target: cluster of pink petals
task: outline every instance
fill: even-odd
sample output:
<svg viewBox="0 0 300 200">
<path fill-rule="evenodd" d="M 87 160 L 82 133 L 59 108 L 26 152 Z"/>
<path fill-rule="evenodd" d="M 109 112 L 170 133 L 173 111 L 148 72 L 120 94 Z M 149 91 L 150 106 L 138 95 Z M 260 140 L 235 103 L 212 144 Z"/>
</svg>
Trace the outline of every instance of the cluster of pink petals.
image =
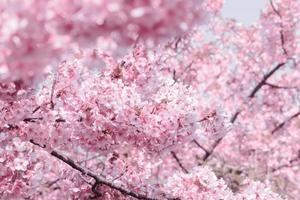
<svg viewBox="0 0 300 200">
<path fill-rule="evenodd" d="M 0 10 L 0 78 L 1 82 L 13 80 L 14 81 L 22 80 L 24 86 L 32 82 L 35 75 L 39 75 L 45 67 L 49 67 L 57 65 L 59 61 L 69 55 L 72 49 L 88 47 L 92 46 L 97 43 L 103 47 L 106 39 L 112 43 L 124 44 L 129 45 L 138 40 L 148 40 L 156 43 L 162 39 L 172 36 L 181 35 L 189 30 L 195 24 L 204 20 L 204 12 L 202 4 L 202 0 L 169 0 L 165 1 L 159 0 L 122 0 L 106 1 L 86 0 L 82 1 L 76 0 L 61 0 L 47 1 L 32 0 L 24 1 L 20 0 L 6 1 L 1 1 Z"/>
<path fill-rule="evenodd" d="M 179 198 L 183 200 L 206 199 L 216 200 L 220 199 L 229 200 L 282 200 L 280 196 L 274 193 L 264 184 L 248 180 L 243 183 L 243 186 L 238 193 L 233 193 L 222 179 L 218 179 L 211 169 L 206 167 L 197 167 L 191 170 L 189 174 L 178 172 L 175 173 L 170 171 L 170 166 L 163 166 L 161 162 L 154 162 L 150 160 L 148 155 L 133 147 L 125 157 L 114 152 L 105 157 L 101 156 L 99 158 L 104 159 L 105 168 L 103 168 L 101 173 L 105 174 L 106 178 L 112 180 L 117 184 L 135 191 L 142 191 L 148 194 L 148 196 L 160 199 L 175 198 Z M 6 166 L 1 165 L 1 197 L 8 199 L 20 199 L 28 197 L 36 199 L 64 199 L 68 198 L 83 199 L 89 199 L 92 195 L 89 183 L 90 179 L 71 170 L 62 163 L 54 158 L 48 157 L 48 153 L 26 142 L 22 142 L 19 138 L 14 138 L 9 145 L 9 135 L 0 134 L 1 145 L 5 145 L 5 149 L 0 149 L 1 153 L 0 162 Z M 98 199 L 113 200 L 133 199 L 123 195 L 119 192 L 105 186 L 101 186 L 97 188 L 103 195 Z M 98 162 L 93 162 L 88 165 L 96 171 L 103 166 L 96 163 Z M 163 172 L 169 174 L 168 177 L 157 179 L 157 173 Z M 64 189 L 64 193 L 59 192 Z M 8 184 L 9 180 L 13 183 Z"/>
<path fill-rule="evenodd" d="M 190 0 L 186 1 L 180 0 L 121 0 L 105 1 L 87 0 L 83 1 L 73 0 L 64 0 L 62 1 L 55 1 L 49 5 L 54 8 L 53 9 L 58 30 L 63 33 L 79 39 L 83 38 L 91 40 L 99 35 L 111 34 L 114 39 L 121 40 L 126 43 L 134 41 L 139 37 L 145 38 L 158 39 L 164 37 L 173 36 L 185 32 L 197 22 L 202 21 L 204 17 L 204 13 L 202 4 L 203 0 Z M 178 8 L 180 8 L 180 12 L 178 12 Z"/>
<path fill-rule="evenodd" d="M 111 146 L 120 144 L 120 141 L 126 141 L 152 151 L 159 152 L 167 148 L 204 134 L 211 135 L 226 131 L 228 118 L 212 108 L 198 96 L 196 91 L 172 79 L 171 74 L 163 73 L 166 63 L 161 63 L 159 54 L 148 52 L 143 48 L 138 46 L 134 49 L 133 54 L 126 56 L 119 62 L 104 53 L 94 51 L 79 55 L 73 60 L 64 62 L 59 65 L 56 72 L 49 75 L 41 85 L 41 89 L 35 92 L 24 94 L 28 98 L 7 105 L 1 120 L 3 127 L 13 124 L 19 128 L 15 130 L 18 136 L 28 140 L 32 139 L 48 146 L 57 147 L 62 145 L 67 147 L 66 143 L 77 144 L 88 149 L 111 150 Z"/>
<path fill-rule="evenodd" d="M 184 200 L 193 199 L 203 199 L 217 200 L 221 199 L 228 200 L 250 200 L 254 199 L 259 200 L 283 200 L 278 194 L 274 193 L 267 187 L 264 184 L 256 182 L 245 182 L 243 188 L 240 192 L 235 194 L 228 188 L 226 184 L 222 179 L 218 179 L 215 175 L 209 168 L 203 167 L 198 167 L 193 169 L 190 174 L 178 173 L 169 178 L 166 183 L 163 187 L 167 194 Z"/>
<path fill-rule="evenodd" d="M 93 195 L 91 178 L 80 174 L 48 154 L 54 149 L 59 150 L 106 179 L 123 188 L 157 198 L 249 200 L 278 200 L 282 198 L 271 191 L 271 187 L 284 196 L 288 196 L 292 199 L 298 199 L 300 192 L 298 184 L 300 180 L 299 92 L 300 18 L 300 3 L 296 0 L 275 0 L 263 10 L 260 21 L 249 27 L 238 25 L 235 21 L 217 17 L 210 19 L 206 16 L 212 14 L 217 16 L 223 0 L 59 0 L 48 1 L 30 0 L 3 0 L 0 4 L 0 199 L 88 199 Z M 221 174 L 223 179 L 219 179 L 218 166 L 233 165 L 247 177 L 242 183 L 238 183 L 239 192 L 234 190 L 228 174 Z M 98 199 L 133 199 L 111 188 L 102 185 L 98 189 L 103 195 Z M 252 96 L 253 89 L 280 63 L 285 63 Z M 221 141 L 207 161 L 202 163 L 206 148 L 210 151 L 215 141 Z M 193 26 L 202 22 L 209 22 L 203 29 L 192 31 Z M 172 37 L 169 43 L 150 49 L 164 39 Z M 270 184 L 254 182 L 249 179 L 259 180 Z M 44 148 L 28 143 L 33 141 Z M 211 167 L 194 167 L 201 164 Z M 129 50 L 126 45 L 133 45 Z M 214 37 L 206 37 L 208 33 Z M 146 48 L 138 44 L 144 43 Z"/>
</svg>

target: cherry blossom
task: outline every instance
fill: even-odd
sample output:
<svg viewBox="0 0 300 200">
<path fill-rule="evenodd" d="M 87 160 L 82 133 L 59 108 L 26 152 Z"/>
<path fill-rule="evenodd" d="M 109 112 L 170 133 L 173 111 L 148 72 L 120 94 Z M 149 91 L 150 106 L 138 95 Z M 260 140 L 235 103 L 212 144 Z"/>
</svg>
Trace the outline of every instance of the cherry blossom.
<svg viewBox="0 0 300 200">
<path fill-rule="evenodd" d="M 300 195 L 298 183 L 300 179 L 299 108 L 300 3 L 296 0 L 270 0 L 261 12 L 259 20 L 248 26 L 221 16 L 223 0 L 145 0 L 141 1 L 129 0 L 98 1 L 90 0 L 36 1 L 5 0 L 0 3 L 0 194 L 2 199 L 162 199 L 230 199 L 243 200 L 298 199 Z"/>
</svg>

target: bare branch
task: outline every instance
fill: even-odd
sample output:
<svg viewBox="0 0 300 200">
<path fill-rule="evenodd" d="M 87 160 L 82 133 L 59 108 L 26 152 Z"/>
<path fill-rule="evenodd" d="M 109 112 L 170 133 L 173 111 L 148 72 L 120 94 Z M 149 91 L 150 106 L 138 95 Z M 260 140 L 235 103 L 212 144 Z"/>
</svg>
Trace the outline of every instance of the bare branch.
<svg viewBox="0 0 300 200">
<path fill-rule="evenodd" d="M 46 148 L 46 145 L 42 145 L 38 143 L 31 139 L 30 142 L 33 144 L 42 148 Z"/>
<path fill-rule="evenodd" d="M 280 63 L 274 67 L 271 71 L 264 75 L 262 80 L 257 84 L 251 92 L 249 96 L 249 98 L 253 98 L 256 94 L 262 87 L 271 76 L 282 67 L 285 65 L 285 62 L 281 62 L 283 63 Z"/>
<path fill-rule="evenodd" d="M 197 141 L 194 139 L 193 142 L 200 148 L 205 152 L 205 155 L 210 153 L 209 152 L 205 147 L 204 147 Z"/>
<path fill-rule="evenodd" d="M 213 154 L 216 148 L 221 142 L 223 140 L 224 136 L 215 141 L 213 145 L 211 150 L 210 150 L 208 154 L 206 154 L 203 158 L 203 162 L 204 162 L 210 158 Z"/>
<path fill-rule="evenodd" d="M 296 87 L 281 86 L 280 86 L 270 83 L 267 82 L 264 84 L 272 88 L 277 89 L 296 89 Z"/>
<path fill-rule="evenodd" d="M 47 187 L 49 187 L 49 188 L 56 184 L 58 182 L 64 178 L 58 178 L 53 181 L 51 181 L 46 183 Z"/>
<path fill-rule="evenodd" d="M 292 159 L 286 164 L 284 164 L 272 169 L 272 172 L 275 172 L 285 168 L 293 167 L 296 163 L 297 165 L 297 163 L 300 159 L 298 155 L 297 157 L 296 157 Z"/>
<path fill-rule="evenodd" d="M 173 151 L 171 151 L 171 154 L 178 164 L 184 173 L 190 173 L 188 171 L 183 165 L 180 160 L 177 156 L 175 152 Z"/>
<path fill-rule="evenodd" d="M 292 120 L 300 115 L 300 111 L 298 111 L 298 112 L 288 118 L 284 121 L 277 125 L 271 132 L 271 134 L 273 134 L 279 130 L 285 125 L 289 122 L 292 121 Z"/>
<path fill-rule="evenodd" d="M 53 84 L 52 84 L 50 96 L 50 108 L 53 109 L 54 109 L 54 104 L 53 100 L 54 92 L 57 80 L 57 72 L 54 76 Z M 66 61 L 65 61 L 62 63 L 66 63 Z"/>
<path fill-rule="evenodd" d="M 239 109 L 238 111 L 236 111 L 234 115 L 232 117 L 230 121 L 232 124 L 236 121 L 240 113 Z"/>
<path fill-rule="evenodd" d="M 212 147 L 210 151 L 206 150 L 205 153 L 204 157 L 201 159 L 203 159 L 203 163 L 204 162 L 209 159 L 211 155 L 213 155 L 214 152 L 216 148 L 221 142 L 225 136 L 224 134 L 224 136 L 215 141 L 215 142 Z M 232 117 L 230 121 L 232 123 L 234 123 L 239 115 L 240 113 L 239 109 L 238 111 L 236 111 L 234 115 Z"/>
<path fill-rule="evenodd" d="M 288 55 L 288 53 L 285 47 L 285 42 L 283 30 L 282 31 L 281 29 L 280 34 L 281 44 L 283 52 L 287 57 Z M 283 29 L 282 25 L 281 24 L 282 29 Z"/>
<path fill-rule="evenodd" d="M 137 199 L 144 200 L 156 200 L 155 198 L 151 198 L 139 193 L 129 190 L 125 189 L 110 182 L 101 178 L 96 174 L 93 172 L 89 170 L 84 168 L 74 161 L 74 160 L 67 156 L 55 150 L 54 150 L 49 153 L 52 155 L 52 156 L 60 160 L 79 172 L 92 178 L 95 180 L 95 184 L 93 184 L 92 189 L 95 194 L 97 195 L 101 194 L 95 189 L 97 189 L 96 187 L 100 184 L 110 187 L 110 188 L 118 191 L 125 195 L 127 195 L 133 197 Z M 30 142 L 33 144 L 38 146 L 44 148 L 43 146 L 31 140 Z M 97 191 L 96 193 L 94 192 Z"/>
<path fill-rule="evenodd" d="M 277 65 L 269 72 L 265 75 L 264 76 L 261 81 L 257 84 L 251 92 L 249 96 L 249 98 L 253 98 L 256 94 L 262 87 L 264 85 L 265 85 L 267 80 L 278 70 L 285 65 L 285 62 L 281 63 L 280 63 Z M 204 155 L 203 160 L 204 161 L 208 160 L 208 159 L 214 152 L 216 148 L 221 142 L 226 135 L 224 135 L 224 136 L 218 139 L 213 145 L 210 151 Z M 234 123 L 237 119 L 240 113 L 239 109 L 238 111 L 235 112 L 235 113 L 232 117 L 230 121 L 232 122 L 230 123 Z"/>
<path fill-rule="evenodd" d="M 114 179 L 110 181 L 113 182 L 115 182 L 113 181 L 120 179 L 128 170 L 128 165 L 125 170 L 119 175 L 117 177 L 113 178 Z"/>
<path fill-rule="evenodd" d="M 256 93 L 265 85 L 266 85 L 278 88 L 286 88 L 284 87 L 280 87 L 266 82 L 273 74 L 286 64 L 287 63 L 284 62 L 277 64 L 271 71 L 264 75 L 262 79 L 253 89 L 248 97 L 251 98 L 255 97 Z M 222 136 L 224 137 L 218 139 L 213 145 L 211 150 L 203 157 L 203 161 L 206 161 L 213 153 L 216 148 L 220 143 L 225 136 Z M 282 29 L 280 32 L 281 45 L 285 55 L 287 55 L 287 52 L 284 45 L 285 45 L 284 35 Z M 230 121 L 232 122 L 230 123 L 234 123 L 238 117 L 240 113 L 240 111 L 237 111 L 233 116 Z M 275 13 L 281 18 L 281 16 L 279 12 L 275 7 L 272 0 L 270 0 L 271 5 Z M 282 127 L 286 122 L 280 123 L 272 132 L 273 135 L 274 130 L 276 131 Z M 295 115 L 297 116 L 293 115 L 290 119 L 290 120 L 300 115 L 300 112 Z M 281 27 L 283 29 L 282 24 Z"/>
<path fill-rule="evenodd" d="M 97 188 L 100 183 L 96 181 L 92 186 L 92 188 L 91 188 L 94 194 L 94 196 L 90 196 L 91 199 L 95 199 L 102 196 L 101 192 L 98 191 Z"/>
<path fill-rule="evenodd" d="M 33 123 L 38 121 L 39 120 L 43 120 L 43 118 L 41 117 L 28 117 L 30 118 L 25 118 L 22 120 L 26 123 L 31 122 Z"/>
<path fill-rule="evenodd" d="M 281 18 L 281 14 L 280 13 L 275 7 L 273 0 L 270 0 L 270 3 L 273 10 L 276 14 L 277 15 Z"/>
<path fill-rule="evenodd" d="M 285 47 L 285 40 L 284 38 L 283 25 L 281 21 L 280 26 L 281 27 L 280 34 L 281 43 L 283 51 L 283 52 L 286 56 L 288 55 L 287 51 Z M 270 3 L 273 10 L 277 16 L 281 19 L 282 19 L 282 17 L 278 9 L 276 9 L 274 4 L 273 0 L 270 0 Z"/>
<path fill-rule="evenodd" d="M 32 111 L 32 115 L 33 114 L 38 111 L 41 107 L 42 106 L 38 106 Z"/>
</svg>

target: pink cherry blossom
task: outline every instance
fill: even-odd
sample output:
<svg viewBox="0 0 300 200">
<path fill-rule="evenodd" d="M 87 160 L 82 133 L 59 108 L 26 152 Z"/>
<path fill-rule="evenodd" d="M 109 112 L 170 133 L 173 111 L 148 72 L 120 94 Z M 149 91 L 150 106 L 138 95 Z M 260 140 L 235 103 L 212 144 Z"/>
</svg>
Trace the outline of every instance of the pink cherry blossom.
<svg viewBox="0 0 300 200">
<path fill-rule="evenodd" d="M 299 78 L 300 34 L 300 4 L 298 0 L 270 0 L 261 11 L 259 20 L 247 26 L 221 15 L 223 0 L 111 0 L 67 0 L 37 1 L 5 0 L 0 3 L 0 199 L 95 199 L 114 200 L 149 199 L 214 200 L 264 200 L 299 199 L 300 193 L 300 139 L 299 135 L 300 119 Z"/>
</svg>

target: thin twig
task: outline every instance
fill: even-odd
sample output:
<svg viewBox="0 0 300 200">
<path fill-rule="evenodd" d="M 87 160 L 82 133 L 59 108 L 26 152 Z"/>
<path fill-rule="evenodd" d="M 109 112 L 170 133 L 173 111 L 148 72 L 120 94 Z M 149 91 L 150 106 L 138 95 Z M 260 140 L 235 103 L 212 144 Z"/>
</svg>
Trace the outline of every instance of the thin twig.
<svg viewBox="0 0 300 200">
<path fill-rule="evenodd" d="M 38 111 L 41 107 L 42 106 L 38 106 L 32 111 L 32 115 L 33 114 Z"/>
<path fill-rule="evenodd" d="M 61 180 L 62 180 L 62 178 L 58 178 L 53 181 L 52 181 L 46 183 L 47 187 L 49 187 L 49 188 L 53 186 L 55 184 Z"/>
<path fill-rule="evenodd" d="M 283 51 L 286 56 L 288 55 L 288 53 L 285 47 L 285 42 L 283 28 L 284 28 L 282 22 L 282 17 L 278 9 L 276 9 L 274 4 L 273 0 L 270 0 L 270 3 L 273 10 L 277 16 L 281 19 L 280 26 L 281 27 L 280 34 L 281 43 Z"/>
<path fill-rule="evenodd" d="M 300 111 L 299 111 L 293 115 L 289 117 L 284 121 L 277 125 L 271 132 L 271 134 L 273 134 L 282 128 L 285 124 L 289 122 L 300 115 Z"/>
<path fill-rule="evenodd" d="M 57 80 L 57 72 L 54 76 L 53 84 L 52 84 L 50 96 L 50 108 L 53 109 L 54 109 L 54 104 L 53 100 L 54 92 Z"/>
<path fill-rule="evenodd" d="M 281 18 L 281 16 L 280 12 L 276 9 L 274 4 L 273 1 L 274 0 L 270 0 L 270 4 L 273 10 L 276 14 L 277 15 Z"/>
<path fill-rule="evenodd" d="M 30 142 L 31 143 L 42 148 L 46 148 L 46 145 L 42 145 L 38 143 L 31 139 Z"/>
<path fill-rule="evenodd" d="M 285 168 L 291 167 L 295 166 L 293 165 L 295 164 L 299 161 L 299 157 L 298 157 L 291 159 L 288 164 L 284 164 L 272 169 L 272 172 L 275 172 Z"/>
<path fill-rule="evenodd" d="M 296 87 L 281 86 L 280 86 L 270 83 L 267 82 L 264 84 L 272 88 L 277 89 L 296 89 Z"/>
</svg>

